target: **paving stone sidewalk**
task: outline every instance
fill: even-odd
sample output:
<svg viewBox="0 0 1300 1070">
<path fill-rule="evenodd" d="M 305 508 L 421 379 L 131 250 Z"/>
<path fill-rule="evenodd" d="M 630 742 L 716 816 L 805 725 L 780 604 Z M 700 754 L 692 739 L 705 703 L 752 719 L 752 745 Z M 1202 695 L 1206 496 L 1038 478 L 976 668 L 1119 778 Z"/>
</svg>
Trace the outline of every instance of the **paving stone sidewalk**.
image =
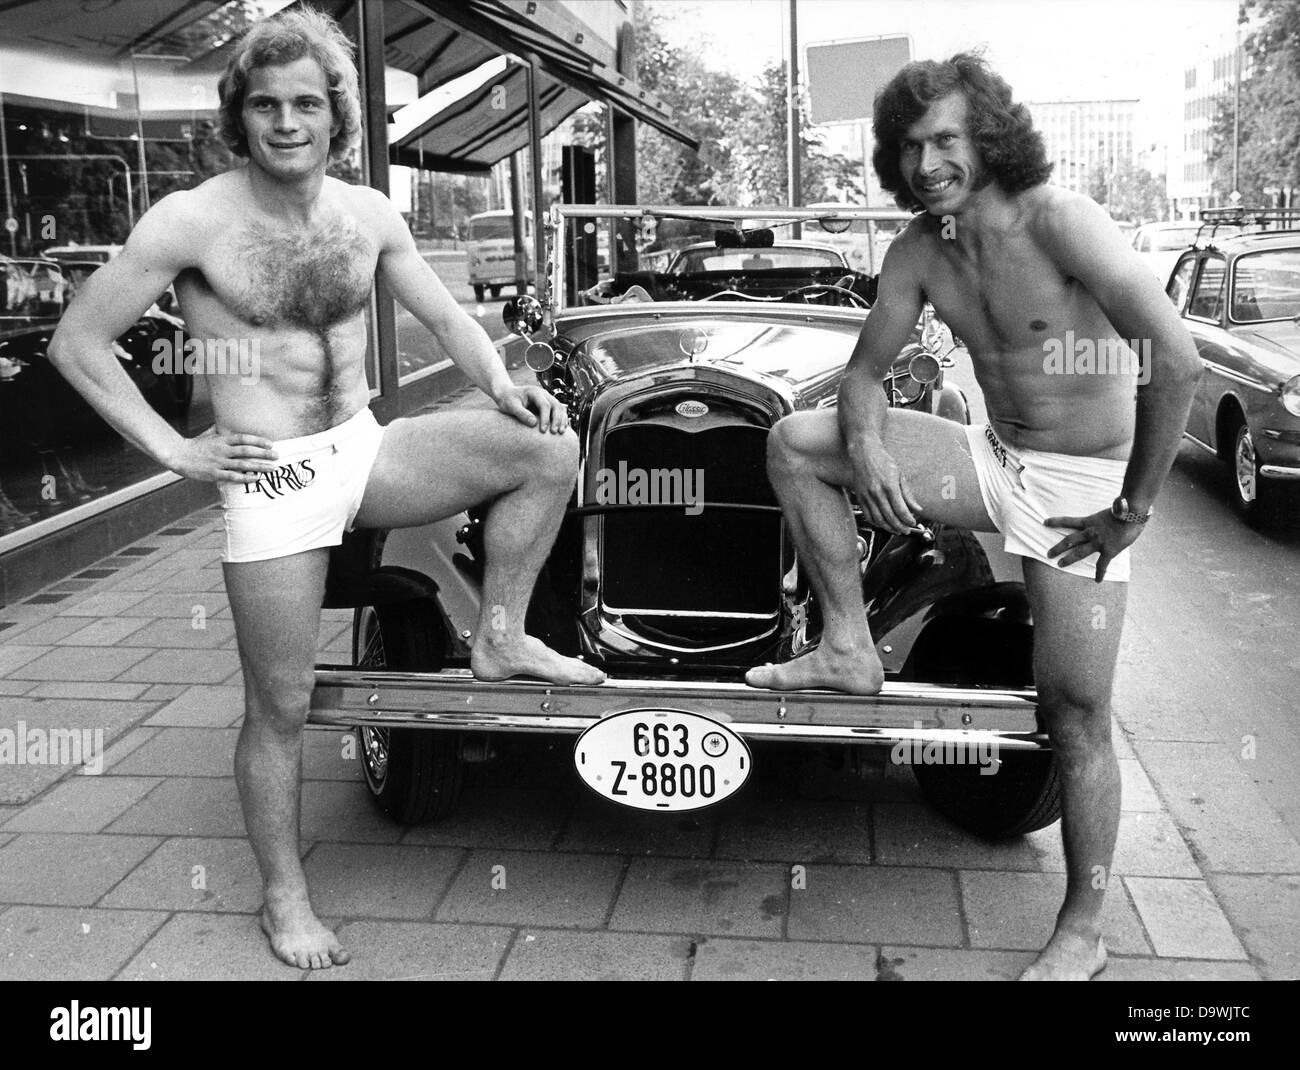
<svg viewBox="0 0 1300 1070">
<path fill-rule="evenodd" d="M 908 771 L 886 765 L 866 775 L 829 768 L 824 751 L 795 748 L 741 797 L 700 815 L 641 815 L 602 803 L 567 773 L 565 746 L 505 741 L 499 761 L 474 768 L 459 812 L 440 824 L 409 829 L 391 823 L 371 804 L 347 733 L 313 727 L 305 745 L 302 841 L 316 907 L 355 955 L 351 965 L 314 975 L 282 966 L 271 956 L 258 929 L 259 885 L 232 778 L 232 756 L 242 711 L 242 684 L 218 559 L 221 521 L 205 509 L 21 603 L 0 609 L 0 730 L 87 729 L 104 743 L 99 774 L 64 764 L 0 764 L 0 979 L 126 979 L 257 978 L 316 981 L 391 978 L 1002 979 L 1015 977 L 1047 938 L 1065 883 L 1058 825 L 1001 846 L 977 842 L 924 807 Z M 1140 626 L 1127 635 L 1117 692 L 1116 742 L 1124 780 L 1124 809 L 1106 917 L 1110 980 L 1295 978 L 1300 971 L 1300 847 L 1229 763 L 1206 761 L 1224 741 L 1123 731 L 1126 709 L 1150 711 L 1135 666 L 1146 653 Z M 351 612 L 325 611 L 319 635 L 322 661 L 349 662 Z"/>
</svg>

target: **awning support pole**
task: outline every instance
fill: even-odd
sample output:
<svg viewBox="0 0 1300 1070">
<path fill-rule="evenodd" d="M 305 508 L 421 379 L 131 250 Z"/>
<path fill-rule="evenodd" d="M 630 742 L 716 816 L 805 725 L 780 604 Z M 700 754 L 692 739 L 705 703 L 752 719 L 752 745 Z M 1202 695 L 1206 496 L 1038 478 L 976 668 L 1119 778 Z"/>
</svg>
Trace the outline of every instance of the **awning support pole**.
<svg viewBox="0 0 1300 1070">
<path fill-rule="evenodd" d="M 541 121 L 539 103 L 538 76 L 540 61 L 537 55 L 530 53 L 525 57 L 527 64 L 527 76 L 529 139 L 531 169 L 534 252 L 533 281 L 537 297 L 542 298 L 542 280 L 546 269 L 545 232 Z"/>
<path fill-rule="evenodd" d="M 516 290 L 517 295 L 526 295 L 528 290 L 527 254 L 525 248 L 524 214 L 525 210 L 522 181 L 520 171 L 521 164 L 520 153 L 516 152 L 509 157 L 509 169 L 511 204 L 511 214 Z"/>
</svg>

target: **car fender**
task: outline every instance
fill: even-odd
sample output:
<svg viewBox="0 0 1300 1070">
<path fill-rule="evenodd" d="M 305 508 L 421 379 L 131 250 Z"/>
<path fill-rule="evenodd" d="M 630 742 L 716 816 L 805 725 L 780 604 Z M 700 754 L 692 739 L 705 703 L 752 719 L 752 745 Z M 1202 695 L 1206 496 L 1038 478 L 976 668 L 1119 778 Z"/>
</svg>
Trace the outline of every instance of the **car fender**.
<svg viewBox="0 0 1300 1070">
<path fill-rule="evenodd" d="M 952 593 L 936 600 L 928 612 L 901 672 L 902 679 L 924 679 L 930 682 L 966 686 L 989 685 L 1016 687 L 1033 687 L 1033 617 L 1024 583 L 1002 582 Z"/>
<path fill-rule="evenodd" d="M 945 383 L 934 395 L 932 411 L 936 415 L 963 425 L 969 425 L 971 421 L 970 405 L 963 391 L 954 384 Z"/>
<path fill-rule="evenodd" d="M 328 609 L 374 607 L 378 609 L 400 603 L 427 603 L 433 624 L 445 634 L 445 648 L 451 657 L 468 657 L 469 649 L 455 627 L 440 585 L 422 570 L 391 563 L 381 564 L 390 532 L 386 529 L 358 529 L 345 533 L 341 545 L 331 548 L 322 607 Z"/>
<path fill-rule="evenodd" d="M 868 622 L 873 635 L 882 639 L 902 624 L 947 597 L 992 584 L 994 577 L 985 551 L 971 531 L 937 523 L 933 528 L 933 543 L 922 544 L 916 535 L 897 535 L 889 537 L 883 548 L 872 556 L 862 578 L 863 599 L 868 608 Z"/>
</svg>

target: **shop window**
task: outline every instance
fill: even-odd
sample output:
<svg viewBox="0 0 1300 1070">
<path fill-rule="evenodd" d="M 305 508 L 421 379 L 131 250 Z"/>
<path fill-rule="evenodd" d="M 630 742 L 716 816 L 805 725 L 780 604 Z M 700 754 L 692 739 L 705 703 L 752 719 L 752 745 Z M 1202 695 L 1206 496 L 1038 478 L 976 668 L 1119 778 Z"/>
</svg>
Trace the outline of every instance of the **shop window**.
<svg viewBox="0 0 1300 1070">
<path fill-rule="evenodd" d="M 141 485 L 164 470 L 120 437 L 67 383 L 46 358 L 46 348 L 63 312 L 86 280 L 118 254 L 142 215 L 163 198 L 244 164 L 219 137 L 217 84 L 229 45 L 267 6 L 238 0 L 193 21 L 176 17 L 184 5 L 107 5 L 41 20 L 6 14 L 0 58 L 0 121 L 4 126 L 5 228 L 0 234 L 0 550 L 83 514 L 74 510 Z M 190 336 L 183 303 L 170 285 L 116 340 L 112 349 L 121 367 L 156 412 L 182 434 L 194 437 L 212 424 L 211 375 L 236 375 L 249 382 L 257 377 L 253 339 L 204 340 L 202 354 Z M 365 181 L 359 145 L 349 158 L 331 164 L 330 174 L 349 183 Z M 376 383 L 373 342 L 368 364 L 371 384 Z M 355 24 L 342 26 L 355 39 Z"/>
</svg>

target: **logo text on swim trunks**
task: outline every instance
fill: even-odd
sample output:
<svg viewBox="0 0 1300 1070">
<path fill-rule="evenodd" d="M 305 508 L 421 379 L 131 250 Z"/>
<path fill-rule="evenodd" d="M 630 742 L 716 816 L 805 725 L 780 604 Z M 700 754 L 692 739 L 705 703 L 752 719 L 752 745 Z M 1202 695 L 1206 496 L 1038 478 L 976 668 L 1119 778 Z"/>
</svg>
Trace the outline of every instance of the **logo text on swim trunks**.
<svg viewBox="0 0 1300 1070">
<path fill-rule="evenodd" d="M 1066 330 L 1064 338 L 1048 338 L 1043 341 L 1044 354 L 1043 369 L 1046 374 L 1059 375 L 1105 375 L 1134 376 L 1140 386 L 1150 382 L 1151 368 L 1150 339 L 1094 338 L 1077 338 L 1072 330 Z"/>
<path fill-rule="evenodd" d="M 316 473 L 309 458 L 277 467 L 274 471 L 260 474 L 255 482 L 244 484 L 246 494 L 258 492 L 273 500 L 302 489 L 314 482 Z"/>
<path fill-rule="evenodd" d="M 995 456 L 999 460 L 1001 467 L 1006 468 L 1008 461 L 1008 457 L 1006 449 L 997 438 L 991 426 L 985 425 L 985 436 Z"/>
<path fill-rule="evenodd" d="M 244 385 L 256 384 L 260 375 L 260 340 L 256 338 L 224 339 L 203 339 L 188 337 L 178 329 L 171 338 L 163 337 L 154 340 L 151 347 L 153 354 L 151 368 L 155 375 L 198 375 L 238 377 Z"/>
</svg>

